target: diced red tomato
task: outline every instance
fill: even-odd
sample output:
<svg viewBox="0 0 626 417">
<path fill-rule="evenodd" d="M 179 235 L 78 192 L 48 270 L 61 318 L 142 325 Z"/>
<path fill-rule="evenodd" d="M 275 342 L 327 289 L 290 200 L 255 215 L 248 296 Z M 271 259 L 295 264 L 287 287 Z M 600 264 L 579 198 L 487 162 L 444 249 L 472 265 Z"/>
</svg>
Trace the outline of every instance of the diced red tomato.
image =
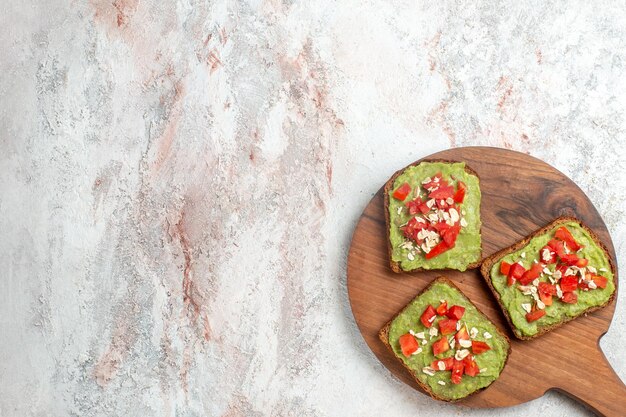
<svg viewBox="0 0 626 417">
<path fill-rule="evenodd" d="M 465 308 L 461 306 L 457 305 L 454 305 L 448 309 L 447 315 L 450 319 L 459 320 L 463 317 L 465 310 Z"/>
<path fill-rule="evenodd" d="M 556 256 L 556 252 L 550 246 L 546 245 L 541 249 L 539 254 L 540 256 L 541 261 L 547 264 L 551 264 L 556 262 L 557 258 Z M 547 249 L 549 251 L 550 257 L 548 258 L 544 258 L 544 251 Z"/>
<path fill-rule="evenodd" d="M 431 198 L 437 200 L 445 200 L 448 198 L 452 198 L 454 194 L 454 189 L 452 186 L 446 185 L 440 185 L 437 189 L 429 193 L 429 198 Z"/>
<path fill-rule="evenodd" d="M 511 266 L 508 262 L 502 261 L 500 265 L 500 273 L 503 275 L 507 276 L 509 273 Z"/>
<path fill-rule="evenodd" d="M 403 335 L 399 337 L 399 342 L 403 355 L 407 356 L 407 357 L 414 353 L 419 347 L 419 343 L 415 337 L 408 333 Z"/>
<path fill-rule="evenodd" d="M 413 199 L 406 203 L 405 204 L 409 211 L 409 215 L 414 215 L 420 212 L 419 207 L 423 202 L 418 196 L 417 198 Z"/>
<path fill-rule="evenodd" d="M 447 371 L 452 369 L 454 361 L 454 357 L 448 357 L 450 358 L 438 359 L 434 360 L 431 365 L 432 368 L 437 371 L 441 371 L 442 369 L 441 370 L 438 364 L 443 363 L 444 368 L 443 370 Z"/>
<path fill-rule="evenodd" d="M 445 199 L 436 199 L 435 202 L 436 206 L 438 209 L 447 210 L 450 206 Z"/>
<path fill-rule="evenodd" d="M 464 325 L 455 335 L 455 339 L 457 343 L 461 340 L 470 340 L 470 338 L 466 327 Z"/>
<path fill-rule="evenodd" d="M 519 263 L 515 263 L 511 265 L 511 267 L 509 273 L 510 276 L 517 280 L 523 276 L 526 271 L 524 267 L 520 264 Z"/>
<path fill-rule="evenodd" d="M 568 266 L 563 264 L 559 264 L 556 268 L 561 274 L 562 277 L 566 275 L 565 274 L 568 268 Z"/>
<path fill-rule="evenodd" d="M 447 311 L 447 302 L 445 301 L 443 301 L 437 308 L 436 310 L 437 314 L 441 316 L 446 315 Z"/>
<path fill-rule="evenodd" d="M 546 306 L 551 306 L 553 302 L 552 295 L 542 294 L 540 294 L 542 293 L 538 294 L 539 298 L 544 304 Z"/>
<path fill-rule="evenodd" d="M 464 363 L 463 361 L 459 361 L 455 359 L 453 363 L 452 371 L 451 376 L 451 381 L 453 384 L 457 384 L 461 383 L 462 377 L 464 370 Z"/>
<path fill-rule="evenodd" d="M 416 217 L 413 217 L 407 222 L 406 226 L 402 229 L 404 236 L 418 242 L 418 238 L 417 235 L 420 230 L 428 228 L 428 224 L 426 222 L 422 222 L 418 221 Z"/>
<path fill-rule="evenodd" d="M 606 287 L 608 280 L 606 277 L 594 274 L 593 276 L 592 274 L 592 279 L 598 288 L 606 288 Z"/>
<path fill-rule="evenodd" d="M 447 246 L 452 247 L 455 245 L 455 242 L 459 233 L 462 227 L 458 224 L 454 224 L 456 225 L 450 227 L 446 230 L 442 232 L 442 236 L 443 240 L 447 245 Z"/>
<path fill-rule="evenodd" d="M 448 230 L 451 226 L 446 223 L 447 222 L 441 221 L 439 222 L 433 223 L 432 226 L 437 232 L 441 234 L 445 231 Z"/>
<path fill-rule="evenodd" d="M 489 345 L 487 343 L 480 341 L 475 340 L 473 341 L 472 342 L 472 352 L 475 354 L 481 354 L 491 349 Z"/>
<path fill-rule="evenodd" d="M 440 333 L 443 335 L 449 335 L 455 333 L 456 331 L 457 320 L 451 319 L 446 318 L 439 321 L 439 325 Z"/>
<path fill-rule="evenodd" d="M 528 322 L 532 322 L 537 320 L 539 319 L 545 315 L 545 310 L 536 309 L 526 314 L 526 319 Z"/>
<path fill-rule="evenodd" d="M 466 190 L 466 186 L 462 181 L 458 181 L 457 186 L 457 190 L 455 193 L 453 198 L 455 202 L 460 204 L 463 202 L 465 195 Z"/>
<path fill-rule="evenodd" d="M 564 293 L 573 291 L 577 288 L 578 284 L 578 278 L 574 275 L 570 275 L 568 276 L 564 276 L 561 278 L 560 285 L 561 289 Z"/>
<path fill-rule="evenodd" d="M 410 185 L 409 184 L 405 182 L 393 192 L 393 197 L 398 200 L 403 201 L 411 191 L 412 190 Z"/>
<path fill-rule="evenodd" d="M 582 281 L 578 283 L 578 288 L 582 290 L 588 290 L 590 289 L 586 281 Z"/>
<path fill-rule="evenodd" d="M 425 257 L 426 259 L 430 259 L 435 257 L 447 251 L 453 247 L 455 246 L 448 246 L 445 241 L 441 241 L 441 242 L 431 249 L 431 251 L 426 254 Z"/>
<path fill-rule="evenodd" d="M 556 287 L 554 284 L 550 284 L 546 282 L 540 282 L 538 286 L 538 292 L 541 293 L 549 295 L 556 295 Z"/>
<path fill-rule="evenodd" d="M 587 266 L 589 261 L 588 260 L 588 259 L 583 258 L 579 258 L 576 264 L 577 267 L 582 268 Z"/>
<path fill-rule="evenodd" d="M 562 261 L 568 265 L 575 265 L 579 262 L 579 258 L 574 254 L 564 254 L 561 256 L 559 256 Z"/>
<path fill-rule="evenodd" d="M 478 375 L 480 372 L 477 363 L 470 357 L 472 356 L 468 356 L 463 359 L 464 365 L 464 372 L 465 374 L 473 377 L 474 376 Z"/>
<path fill-rule="evenodd" d="M 552 305 L 553 299 L 552 301 L 552 296 L 556 294 L 556 286 L 545 282 L 540 282 L 538 286 L 538 294 L 541 301 L 547 306 Z"/>
<path fill-rule="evenodd" d="M 543 269 L 543 265 L 539 263 L 534 263 L 530 269 L 524 273 L 522 277 L 518 279 L 521 285 L 527 285 L 534 280 L 539 277 Z"/>
<path fill-rule="evenodd" d="M 513 285 L 515 281 L 520 279 L 524 274 L 526 271 L 524 267 L 520 264 L 516 262 L 516 263 L 511 264 L 509 271 L 507 282 L 509 286 Z"/>
<path fill-rule="evenodd" d="M 560 257 L 561 257 L 566 254 L 565 253 L 563 242 L 559 240 L 553 239 L 551 239 L 548 243 L 547 245 Z"/>
<path fill-rule="evenodd" d="M 573 304 L 577 303 L 577 295 L 575 292 L 571 291 L 572 292 L 564 292 L 562 298 L 561 296 L 561 301 L 565 303 Z"/>
<path fill-rule="evenodd" d="M 436 341 L 432 344 L 433 353 L 436 357 L 437 356 L 449 350 L 450 348 L 448 341 L 446 337 L 441 337 L 440 339 Z"/>
<path fill-rule="evenodd" d="M 423 313 L 420 318 L 420 320 L 425 327 L 430 328 L 432 325 L 434 321 L 436 316 L 436 312 L 432 305 L 428 305 L 428 306 Z"/>
<path fill-rule="evenodd" d="M 572 235 L 566 227 L 562 226 L 555 231 L 555 237 L 565 242 L 570 250 L 574 251 L 574 252 L 580 249 L 581 245 L 577 243 Z"/>
</svg>

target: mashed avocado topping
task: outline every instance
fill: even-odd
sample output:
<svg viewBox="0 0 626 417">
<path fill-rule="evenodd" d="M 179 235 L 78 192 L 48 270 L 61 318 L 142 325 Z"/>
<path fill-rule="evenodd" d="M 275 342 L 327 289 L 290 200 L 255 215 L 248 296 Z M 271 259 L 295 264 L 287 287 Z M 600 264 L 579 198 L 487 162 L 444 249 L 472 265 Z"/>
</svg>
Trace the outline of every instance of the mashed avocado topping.
<svg viewBox="0 0 626 417">
<path fill-rule="evenodd" d="M 579 315 L 591 307 L 602 305 L 607 302 L 615 290 L 614 276 L 606 253 L 603 248 L 596 244 L 589 232 L 574 220 L 557 225 L 549 232 L 531 239 L 526 246 L 505 256 L 493 265 L 490 272 L 492 283 L 509 315 L 514 326 L 521 335 L 528 336 L 536 335 L 542 328 Z"/>
<path fill-rule="evenodd" d="M 475 308 L 460 291 L 439 278 L 426 290 L 412 301 L 391 323 L 388 336 L 390 344 L 396 356 L 406 364 L 414 373 L 417 379 L 430 388 L 435 395 L 449 400 L 457 400 L 489 385 L 498 378 L 505 364 L 509 348 L 509 342 L 486 317 Z"/>
<path fill-rule="evenodd" d="M 480 260 L 481 255 L 480 216 L 480 201 L 481 197 L 478 178 L 465 171 L 465 163 L 423 162 L 417 165 L 409 167 L 396 178 L 389 194 L 390 241 L 392 246 L 391 257 L 393 261 L 398 262 L 403 270 L 448 268 L 464 271 L 471 264 Z"/>
</svg>

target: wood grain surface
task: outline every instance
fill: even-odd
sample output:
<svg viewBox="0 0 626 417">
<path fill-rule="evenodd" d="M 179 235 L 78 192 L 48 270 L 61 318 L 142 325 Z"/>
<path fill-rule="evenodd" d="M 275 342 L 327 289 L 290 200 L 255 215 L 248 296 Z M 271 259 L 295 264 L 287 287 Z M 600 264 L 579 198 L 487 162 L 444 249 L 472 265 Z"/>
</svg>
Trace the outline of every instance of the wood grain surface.
<svg viewBox="0 0 626 417">
<path fill-rule="evenodd" d="M 552 388 L 578 399 L 602 416 L 624 416 L 626 412 L 626 387 L 611 368 L 599 347 L 599 339 L 608 330 L 615 307 L 614 302 L 605 308 L 574 320 L 549 333 L 534 340 L 522 341 L 515 339 L 478 269 L 463 272 L 453 271 L 431 271 L 397 274 L 390 270 L 387 249 L 382 187 L 365 209 L 355 229 L 348 258 L 347 280 L 350 303 L 357 324 L 367 344 L 383 364 L 402 381 L 420 390 L 408 373 L 377 337 L 379 329 L 433 279 L 441 275 L 451 278 L 459 287 L 512 341 L 512 353 L 501 377 L 487 389 L 456 404 L 479 408 L 512 406 L 538 398 Z M 567 177 L 546 163 L 526 154 L 503 149 L 480 147 L 467 147 L 447 150 L 425 157 L 464 161 L 479 174 L 482 194 L 481 210 L 483 258 L 511 244 L 562 215 L 576 216 L 589 226 L 605 243 L 611 256 L 615 259 L 614 248 L 604 222 L 585 194 Z"/>
</svg>

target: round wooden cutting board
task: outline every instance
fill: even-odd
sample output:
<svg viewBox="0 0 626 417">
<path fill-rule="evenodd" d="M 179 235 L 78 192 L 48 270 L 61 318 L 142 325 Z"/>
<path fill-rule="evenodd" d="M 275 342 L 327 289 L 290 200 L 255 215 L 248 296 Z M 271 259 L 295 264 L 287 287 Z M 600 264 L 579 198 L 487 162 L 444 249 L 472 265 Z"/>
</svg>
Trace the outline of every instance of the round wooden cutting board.
<svg viewBox="0 0 626 417">
<path fill-rule="evenodd" d="M 516 339 L 507 325 L 502 313 L 477 269 L 464 272 L 452 271 L 439 271 L 396 274 L 390 270 L 387 249 L 382 187 L 365 209 L 354 232 L 348 259 L 347 282 L 351 308 L 357 324 L 367 344 L 383 364 L 396 376 L 406 383 L 421 391 L 406 370 L 377 337 L 380 328 L 436 277 L 442 275 L 449 278 L 501 329 L 511 338 L 512 352 L 501 377 L 485 390 L 456 403 L 475 408 L 509 406 L 526 402 L 542 396 L 547 390 L 557 389 L 578 399 L 603 416 L 626 416 L 626 388 L 607 362 L 599 347 L 599 339 L 608 330 L 615 307 L 614 302 L 605 308 L 570 322 L 534 340 L 522 341 Z M 578 217 L 599 236 L 615 260 L 613 244 L 603 220 L 581 189 L 555 168 L 529 155 L 503 149 L 483 147 L 467 147 L 443 151 L 424 158 L 464 161 L 479 174 L 482 196 L 481 209 L 483 258 L 510 245 L 563 214 Z"/>
</svg>

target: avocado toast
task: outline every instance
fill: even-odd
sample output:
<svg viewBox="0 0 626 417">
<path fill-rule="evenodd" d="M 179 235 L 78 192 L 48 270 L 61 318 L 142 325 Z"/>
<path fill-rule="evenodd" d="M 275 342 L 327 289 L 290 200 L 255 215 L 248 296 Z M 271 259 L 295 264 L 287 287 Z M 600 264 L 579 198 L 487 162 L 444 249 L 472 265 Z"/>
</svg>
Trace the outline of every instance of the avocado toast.
<svg viewBox="0 0 626 417">
<path fill-rule="evenodd" d="M 432 282 L 380 330 L 379 338 L 411 374 L 419 386 L 436 399 L 446 401 L 458 401 L 487 387 L 500 376 L 510 353 L 510 344 L 508 339 L 448 278 L 440 277 Z"/>
<path fill-rule="evenodd" d="M 453 269 L 462 271 L 478 267 L 481 259 L 480 210 L 481 195 L 478 175 L 463 162 L 439 160 L 429 160 L 418 162 L 395 173 L 386 184 L 384 188 L 384 199 L 388 249 L 391 269 L 395 272 L 426 270 Z"/>
<path fill-rule="evenodd" d="M 530 339 L 541 335 L 581 315 L 606 306 L 614 299 L 616 286 L 615 277 L 615 266 L 605 247 L 593 232 L 576 218 L 570 217 L 561 217 L 511 246 L 500 251 L 485 259 L 481 267 L 481 273 L 497 300 L 516 337 L 520 339 Z"/>
</svg>

